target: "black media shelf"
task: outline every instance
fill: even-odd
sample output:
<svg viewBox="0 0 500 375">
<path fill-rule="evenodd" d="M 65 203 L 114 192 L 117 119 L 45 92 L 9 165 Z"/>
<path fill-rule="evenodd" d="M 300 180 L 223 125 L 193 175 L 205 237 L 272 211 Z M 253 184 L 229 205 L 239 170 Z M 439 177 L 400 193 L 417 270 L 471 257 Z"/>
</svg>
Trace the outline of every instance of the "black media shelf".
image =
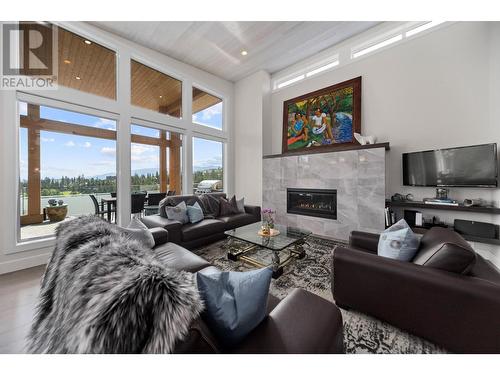
<svg viewBox="0 0 500 375">
<path fill-rule="evenodd" d="M 457 206 L 437 204 L 431 204 L 425 203 L 421 201 L 393 201 L 387 200 L 385 205 L 389 207 L 418 208 L 435 209 L 439 210 L 460 211 L 472 212 L 489 214 L 500 215 L 500 208 L 494 207 L 487 207 L 471 206 L 469 207 L 461 205 Z"/>
<path fill-rule="evenodd" d="M 471 212 L 489 214 L 496 215 L 500 215 L 500 208 L 494 207 L 485 207 L 471 206 L 469 207 L 461 205 L 457 206 L 434 204 L 428 204 L 421 201 L 396 201 L 386 200 L 386 207 L 409 208 L 415 208 L 439 210 Z M 476 242 L 495 245 L 500 245 L 500 239 L 485 238 L 461 234 L 462 237 L 468 241 Z M 415 227 L 415 229 L 421 229 L 417 232 L 423 233 L 426 229 L 422 227 Z M 450 229 L 454 229 L 451 225 Z"/>
</svg>

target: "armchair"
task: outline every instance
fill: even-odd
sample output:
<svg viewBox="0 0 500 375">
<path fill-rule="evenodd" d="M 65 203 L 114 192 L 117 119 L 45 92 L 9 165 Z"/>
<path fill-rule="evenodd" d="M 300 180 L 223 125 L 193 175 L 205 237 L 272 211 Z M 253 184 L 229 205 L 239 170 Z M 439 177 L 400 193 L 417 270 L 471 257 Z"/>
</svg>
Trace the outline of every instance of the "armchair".
<svg viewBox="0 0 500 375">
<path fill-rule="evenodd" d="M 349 246 L 336 248 L 333 259 L 332 292 L 337 305 L 344 308 L 350 308 L 366 313 L 402 329 L 431 341 L 453 352 L 462 353 L 500 353 L 500 271 L 478 254 L 471 269 L 465 274 L 451 272 L 428 266 L 381 257 L 377 255 L 378 235 L 360 232 L 352 232 Z M 463 239 L 453 231 L 441 229 L 430 229 L 425 235 L 415 259 L 419 257 L 419 253 L 428 251 L 425 244 L 432 243 L 434 247 L 441 237 L 441 248 L 453 246 L 457 241 L 462 245 Z"/>
</svg>

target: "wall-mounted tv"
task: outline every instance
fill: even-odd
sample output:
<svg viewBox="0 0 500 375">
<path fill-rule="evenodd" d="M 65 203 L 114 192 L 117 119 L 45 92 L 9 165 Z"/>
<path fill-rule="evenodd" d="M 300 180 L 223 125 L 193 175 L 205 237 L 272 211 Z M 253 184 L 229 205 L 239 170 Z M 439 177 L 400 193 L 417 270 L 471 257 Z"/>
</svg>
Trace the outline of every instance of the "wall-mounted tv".
<svg viewBox="0 0 500 375">
<path fill-rule="evenodd" d="M 498 187 L 498 166 L 497 147 L 496 143 L 453 148 L 407 153 L 402 154 L 403 162 L 403 184 L 407 186 L 452 187 Z"/>
</svg>

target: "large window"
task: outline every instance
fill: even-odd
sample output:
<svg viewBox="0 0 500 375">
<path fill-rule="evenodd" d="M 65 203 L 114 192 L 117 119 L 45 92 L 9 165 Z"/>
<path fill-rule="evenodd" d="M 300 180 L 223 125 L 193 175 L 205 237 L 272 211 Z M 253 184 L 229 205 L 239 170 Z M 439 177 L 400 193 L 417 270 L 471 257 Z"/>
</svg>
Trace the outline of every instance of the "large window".
<svg viewBox="0 0 500 375">
<path fill-rule="evenodd" d="M 64 86 L 112 99 L 116 99 L 116 53 L 88 39 L 79 36 L 60 27 L 58 30 L 58 83 Z"/>
<path fill-rule="evenodd" d="M 44 38 L 44 40 L 53 40 L 47 36 L 53 34 L 54 27 L 57 35 L 57 81 L 58 85 L 63 86 L 115 100 L 116 98 L 116 53 L 92 40 L 82 37 L 63 28 L 47 23 L 40 23 L 35 25 L 29 21 L 29 27 L 31 31 L 34 27 Z M 45 43 L 37 49 L 37 55 L 51 53 L 51 43 Z M 28 47 L 29 46 L 21 46 L 21 50 Z"/>
<path fill-rule="evenodd" d="M 181 135 L 178 133 L 132 124 L 131 127 L 131 192 L 168 192 L 180 194 L 182 189 L 181 180 L 181 150 L 182 142 Z"/>
<path fill-rule="evenodd" d="M 190 70 L 176 64 L 175 69 L 146 50 L 137 51 L 108 35 L 95 35 L 90 28 L 82 27 L 84 35 L 74 34 L 77 26 L 70 23 L 60 22 L 62 27 L 48 23 L 40 23 L 40 29 L 45 33 L 57 31 L 58 39 L 52 39 L 58 57 L 57 72 L 58 90 L 49 90 L 40 97 L 23 89 L 17 92 L 19 125 L 17 140 L 3 139 L 4 132 L 0 129 L 2 143 L 6 149 L 17 146 L 19 164 L 7 168 L 5 175 L 11 179 L 17 170 L 18 195 L 7 200 L 5 210 L 15 214 L 9 222 L 9 253 L 32 249 L 47 242 L 31 240 L 52 238 L 59 223 L 87 214 L 95 214 L 114 223 L 118 220 L 126 225 L 129 213 L 144 215 L 154 213 L 155 202 L 165 194 L 184 194 L 222 191 L 227 186 L 224 173 L 224 163 L 226 144 L 225 97 L 230 98 L 231 92 L 221 81 L 216 84 L 221 94 L 216 94 L 211 87 L 212 78 L 201 75 L 184 80 L 179 77 L 189 76 Z M 119 203 L 116 199 L 118 190 L 122 193 L 130 187 L 131 196 Z M 145 195 L 143 211 L 136 211 L 135 198 Z M 189 157 L 183 159 L 183 139 L 189 140 Z M 130 86 L 130 97 L 117 91 Z M 130 144 L 116 144 L 128 138 L 127 130 L 130 130 Z M 128 162 L 131 174 L 130 180 L 124 182 L 123 177 L 128 174 Z M 13 108 L 8 110 L 13 125 L 15 117 Z M 126 168 L 119 175 L 116 170 L 118 166 Z M 125 183 L 122 189 L 117 189 L 118 181 Z M 190 186 L 183 186 L 181 181 L 190 181 Z M 123 76 L 123 68 L 131 69 Z M 119 55 L 133 58 L 118 59 Z M 126 159 L 117 163 L 120 156 Z M 117 136 L 119 125 L 121 138 Z M 37 53 L 48 52 L 51 48 Z"/>
<path fill-rule="evenodd" d="M 131 90 L 132 92 L 131 103 L 136 106 L 148 109 L 178 118 L 182 117 L 182 82 L 136 61 L 131 60 Z"/>
<path fill-rule="evenodd" d="M 69 220 L 81 214 L 96 214 L 114 221 L 115 215 L 113 211 L 116 207 L 116 202 L 109 203 L 109 216 L 107 210 L 108 203 L 116 191 L 116 122 L 112 120 L 49 107 L 32 104 L 20 103 L 20 124 L 19 143 L 20 155 L 19 188 L 20 240 L 24 240 L 53 235 L 56 227 L 62 220 Z"/>
<path fill-rule="evenodd" d="M 193 86 L 192 97 L 192 109 L 193 113 L 192 118 L 192 122 L 202 125 L 207 126 L 222 130 L 222 115 L 223 103 L 222 99 L 207 93 Z"/>
<path fill-rule="evenodd" d="M 221 142 L 193 137 L 193 192 L 198 194 L 223 190 L 223 154 L 224 144 Z"/>
</svg>

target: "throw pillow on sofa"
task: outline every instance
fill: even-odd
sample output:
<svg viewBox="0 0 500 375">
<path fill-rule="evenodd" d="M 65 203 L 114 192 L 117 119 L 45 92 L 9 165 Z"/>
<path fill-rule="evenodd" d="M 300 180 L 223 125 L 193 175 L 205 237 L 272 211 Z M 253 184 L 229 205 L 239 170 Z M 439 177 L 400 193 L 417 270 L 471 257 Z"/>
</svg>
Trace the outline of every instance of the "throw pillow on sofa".
<svg viewBox="0 0 500 375">
<path fill-rule="evenodd" d="M 266 316 L 267 302 L 272 272 L 270 268 L 265 268 L 246 272 L 224 272 L 217 270 L 196 273 L 198 288 L 206 307 L 205 318 L 208 325 L 224 344 L 228 346 L 237 344 L 244 339 L 246 335 L 259 325 Z"/>
<path fill-rule="evenodd" d="M 198 197 L 198 198 L 201 204 L 202 209 L 204 214 L 204 217 L 208 219 L 212 219 L 218 217 L 220 214 L 220 204 L 219 199 L 215 197 L 210 194 L 203 194 Z"/>
<path fill-rule="evenodd" d="M 204 218 L 204 214 L 202 209 L 198 202 L 195 202 L 193 206 L 187 206 L 187 213 L 189 218 L 189 222 L 194 224 L 195 223 L 202 221 Z"/>
<path fill-rule="evenodd" d="M 189 218 L 187 212 L 187 208 L 186 203 L 183 201 L 178 204 L 179 205 L 173 206 L 167 206 L 165 207 L 167 216 L 169 220 L 175 220 L 180 222 L 183 224 L 185 224 L 189 222 Z"/>
<path fill-rule="evenodd" d="M 245 210 L 244 197 L 236 201 L 236 205 L 239 213 L 245 213 Z"/>
<path fill-rule="evenodd" d="M 146 225 L 141 222 L 138 218 L 134 217 L 131 221 L 127 228 L 120 227 L 120 230 L 128 237 L 126 238 L 132 239 L 138 241 L 148 248 L 152 249 L 155 245 L 155 241 L 152 234 L 146 226 Z"/>
<path fill-rule="evenodd" d="M 414 233 L 404 219 L 402 219 L 381 233 L 378 244 L 378 255 L 389 258 L 408 262 L 412 260 L 417 252 L 421 237 Z"/>
<path fill-rule="evenodd" d="M 239 213 L 237 205 L 235 196 L 233 196 L 229 201 L 226 199 L 221 197 L 220 200 L 220 216 L 229 216 L 234 214 Z"/>
</svg>

